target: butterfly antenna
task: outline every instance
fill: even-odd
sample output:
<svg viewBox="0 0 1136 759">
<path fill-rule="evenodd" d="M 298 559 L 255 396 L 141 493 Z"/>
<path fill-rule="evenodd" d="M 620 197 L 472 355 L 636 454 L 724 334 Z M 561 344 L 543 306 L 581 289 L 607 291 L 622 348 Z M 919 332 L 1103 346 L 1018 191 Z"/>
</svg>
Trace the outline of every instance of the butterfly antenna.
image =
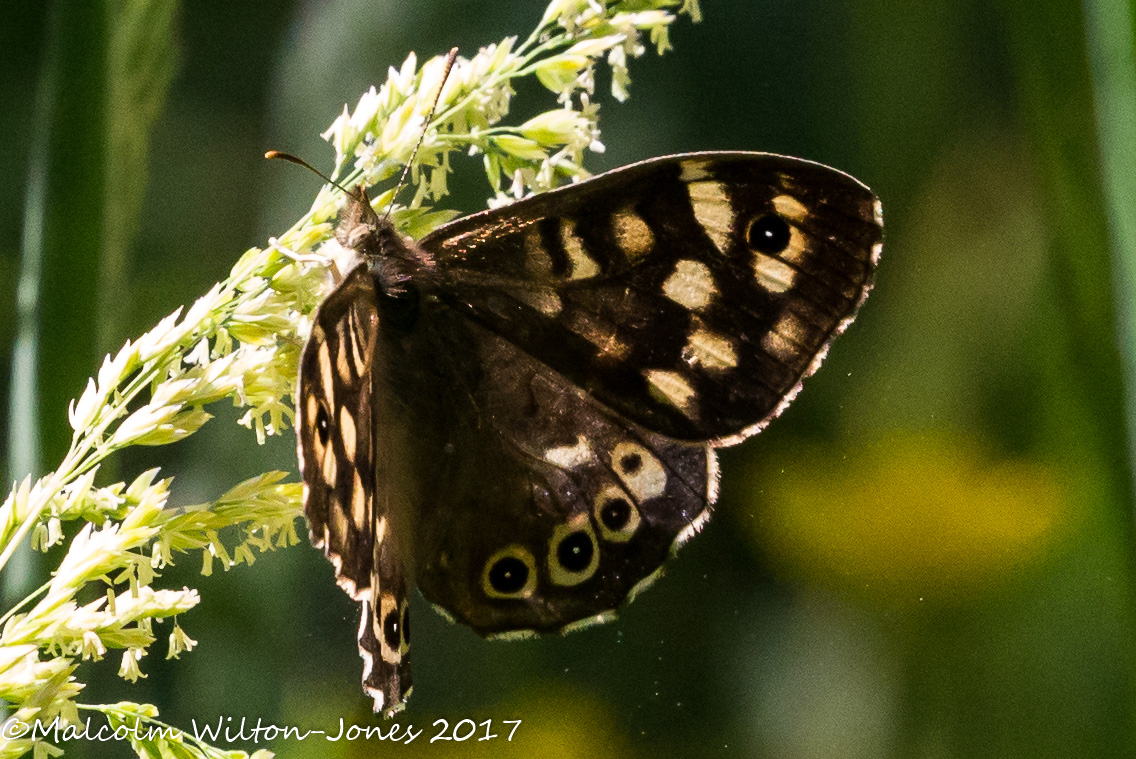
<svg viewBox="0 0 1136 759">
<path fill-rule="evenodd" d="M 422 132 L 415 146 L 409 159 L 404 166 L 384 216 L 384 221 L 389 220 L 393 207 L 395 199 L 402 188 L 419 150 L 425 138 L 428 129 L 433 119 L 443 91 L 458 53 L 458 48 L 454 46 L 448 54 L 443 75 L 429 112 L 425 120 Z"/>
<path fill-rule="evenodd" d="M 271 150 L 266 152 L 264 157 L 267 159 L 275 159 L 284 160 L 293 163 L 309 170 L 321 178 L 327 183 L 332 185 L 338 188 L 346 194 L 361 201 L 357 193 L 348 189 L 338 182 L 329 177 L 304 160 L 296 156 L 282 151 Z"/>
</svg>

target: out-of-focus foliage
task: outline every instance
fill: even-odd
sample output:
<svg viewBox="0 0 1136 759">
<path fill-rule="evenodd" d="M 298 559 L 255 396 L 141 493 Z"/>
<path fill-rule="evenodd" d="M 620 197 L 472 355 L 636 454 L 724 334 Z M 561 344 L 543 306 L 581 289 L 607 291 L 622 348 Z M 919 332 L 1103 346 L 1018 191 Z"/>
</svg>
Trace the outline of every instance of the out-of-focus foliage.
<svg viewBox="0 0 1136 759">
<path fill-rule="evenodd" d="M 605 151 L 593 171 L 668 152 L 728 148 L 778 151 L 833 164 L 865 180 L 883 199 L 887 237 L 875 293 L 792 408 L 759 437 L 723 454 L 722 496 L 714 521 L 670 564 L 667 576 L 611 624 L 563 638 L 492 644 L 415 606 L 415 698 L 399 722 L 427 730 L 413 745 L 281 740 L 269 746 L 281 756 L 427 755 L 848 757 L 1129 756 L 1136 740 L 1134 561 L 1125 356 L 1134 355 L 1115 325 L 1133 310 L 1116 299 L 1113 277 L 1133 256 L 1118 245 L 1136 200 L 1123 195 L 1123 113 L 1131 116 L 1133 2 L 894 0 L 716 3 L 706 0 L 702 24 L 673 27 L 674 54 L 640 61 L 628 103 L 602 98 Z M 240 252 L 282 232 L 310 205 L 317 180 L 260 158 L 266 148 L 289 149 L 326 168 L 333 154 L 318 136 L 330 119 L 416 49 L 420 60 L 458 45 L 464 52 L 535 25 L 541 5 L 517 0 L 209 2 L 180 7 L 178 67 L 151 136 L 141 227 L 128 262 L 111 346 L 142 333 L 179 304 L 190 303 L 229 271 Z M 129 686 L 116 677 L 117 662 L 95 671 L 89 701 L 153 701 L 170 724 L 216 722 L 219 715 L 337 732 L 339 722 L 375 725 L 359 689 L 354 610 L 319 553 L 303 545 L 262 557 L 250 569 L 200 578 L 197 559 L 165 569 L 166 587 L 196 586 L 202 601 L 184 619 L 198 646 L 180 660 L 145 659 L 146 679 Z M 9 391 L 20 236 L 48 9 L 29 2 L 9 9 L 0 28 L 0 126 L 9 149 L 0 153 L 0 271 L 0 391 Z M 181 505 L 212 500 L 242 478 L 295 465 L 290 440 L 260 446 L 234 415 L 167 450 L 132 454 L 129 472 L 157 465 L 179 473 Z M 37 409 L 44 424 L 66 429 L 65 403 L 97 369 L 93 351 L 55 349 L 61 402 Z M 57 282 L 39 329 L 54 335 L 89 314 L 90 281 Z M 426 743 L 437 720 L 522 721 L 513 740 Z M 454 205 L 472 212 L 486 202 L 481 162 L 455 159 Z M 77 220 L 106 199 L 80 177 L 64 201 Z M 130 756 L 128 745 L 74 743 L 71 756 Z M 93 160 L 79 130 L 71 150 Z"/>
</svg>

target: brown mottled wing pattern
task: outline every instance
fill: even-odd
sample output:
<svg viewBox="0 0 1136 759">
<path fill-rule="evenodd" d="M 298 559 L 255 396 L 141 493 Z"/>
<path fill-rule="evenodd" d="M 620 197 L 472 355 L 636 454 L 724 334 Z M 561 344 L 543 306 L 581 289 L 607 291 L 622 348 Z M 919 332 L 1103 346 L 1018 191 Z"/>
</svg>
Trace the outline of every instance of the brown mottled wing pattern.
<svg viewBox="0 0 1136 759">
<path fill-rule="evenodd" d="M 310 336 L 302 353 L 298 385 L 297 421 L 299 457 L 304 487 L 304 504 L 312 544 L 323 549 L 335 568 L 337 583 L 361 605 L 359 648 L 365 663 L 364 688 L 375 700 L 376 709 L 398 709 L 410 688 L 408 650 L 399 633 L 406 621 L 406 582 L 394 541 L 384 540 L 375 527 L 383 519 L 381 489 L 376 487 L 376 443 L 375 439 L 373 358 L 378 339 L 379 318 L 375 285 L 366 263 L 356 266 L 323 302 L 315 314 Z"/>
<path fill-rule="evenodd" d="M 802 379 L 815 371 L 831 340 L 845 328 L 868 292 L 879 253 L 882 229 L 876 197 L 854 178 L 820 164 L 768 154 L 712 153 L 669 157 L 640 163 L 502 209 L 459 219 L 421 241 L 448 280 L 444 293 L 453 307 L 585 390 L 606 406 L 653 431 L 681 440 L 735 442 L 763 427 L 795 395 Z"/>
</svg>

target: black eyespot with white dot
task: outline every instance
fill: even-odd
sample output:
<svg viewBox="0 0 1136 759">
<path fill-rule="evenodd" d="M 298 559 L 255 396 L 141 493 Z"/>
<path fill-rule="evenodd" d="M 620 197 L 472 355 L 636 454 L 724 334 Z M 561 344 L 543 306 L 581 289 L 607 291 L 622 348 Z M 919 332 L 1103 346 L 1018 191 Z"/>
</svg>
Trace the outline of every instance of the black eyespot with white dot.
<svg viewBox="0 0 1136 759">
<path fill-rule="evenodd" d="M 512 594 L 521 590 L 527 582 L 529 571 L 524 562 L 514 557 L 504 557 L 495 562 L 489 571 L 489 578 L 491 586 L 498 592 L 504 594 Z"/>
<path fill-rule="evenodd" d="M 571 533 L 562 540 L 557 547 L 557 560 L 562 568 L 572 573 L 578 573 L 587 569 L 591 562 L 595 549 L 592 537 L 583 530 Z"/>
<path fill-rule="evenodd" d="M 406 646 L 410 646 L 410 627 L 409 606 L 404 603 L 402 614 L 402 641 Z"/>
<path fill-rule="evenodd" d="M 324 405 L 320 404 L 316 413 L 315 424 L 316 433 L 322 446 L 326 447 L 330 436 L 330 418 Z"/>
<path fill-rule="evenodd" d="M 599 510 L 599 520 L 605 528 L 614 532 L 622 530 L 629 524 L 634 509 L 625 497 L 615 497 L 603 504 Z"/>
<path fill-rule="evenodd" d="M 746 234 L 746 241 L 749 247 L 758 252 L 769 255 L 774 255 L 782 252 L 788 248 L 791 237 L 791 230 L 789 224 L 779 216 L 774 214 L 765 214 L 751 221 Z"/>
<path fill-rule="evenodd" d="M 598 494 L 593 505 L 593 516 L 599 528 L 600 535 L 605 542 L 624 543 L 630 540 L 640 526 L 641 518 L 636 504 L 625 490 L 615 485 L 609 485 Z"/>
<path fill-rule="evenodd" d="M 400 634 L 400 616 L 397 609 L 390 609 L 384 617 L 382 625 L 384 641 L 388 647 L 393 651 L 398 651 L 401 643 Z"/>
<path fill-rule="evenodd" d="M 536 587 L 536 566 L 532 554 L 522 546 L 512 545 L 497 552 L 486 562 L 481 581 L 483 591 L 491 598 L 523 598 L 530 594 Z"/>
<path fill-rule="evenodd" d="M 599 564 L 599 552 L 593 528 L 587 513 L 577 513 L 567 523 L 556 526 L 550 541 L 547 562 L 550 578 L 554 584 L 564 586 L 574 586 L 587 580 L 595 574 Z"/>
</svg>

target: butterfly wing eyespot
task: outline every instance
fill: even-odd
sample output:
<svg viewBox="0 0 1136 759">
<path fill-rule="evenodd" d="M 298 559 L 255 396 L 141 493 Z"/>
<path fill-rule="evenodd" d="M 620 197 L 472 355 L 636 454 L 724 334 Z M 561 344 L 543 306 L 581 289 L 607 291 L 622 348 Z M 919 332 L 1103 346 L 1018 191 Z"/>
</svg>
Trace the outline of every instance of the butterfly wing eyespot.
<svg viewBox="0 0 1136 759">
<path fill-rule="evenodd" d="M 593 578 L 600 564 L 602 549 L 597 543 L 594 530 L 588 512 L 579 512 L 565 522 L 554 527 L 547 552 L 547 563 L 550 581 L 555 584 L 568 587 L 578 585 Z"/>
<path fill-rule="evenodd" d="M 391 606 L 382 613 L 382 623 L 383 639 L 388 649 L 398 651 L 402 645 L 403 636 L 402 632 L 402 615 L 397 607 Z"/>
<path fill-rule="evenodd" d="M 481 586 L 487 596 L 497 598 L 522 598 L 531 594 L 536 585 L 536 568 L 534 559 L 528 550 L 520 546 L 510 546 L 497 552 L 486 562 Z"/>
<path fill-rule="evenodd" d="M 634 451 L 630 451 L 622 454 L 619 458 L 618 467 L 621 472 L 633 476 L 641 470 L 643 462 L 642 454 Z"/>
<path fill-rule="evenodd" d="M 557 542 L 554 552 L 556 560 L 560 567 L 571 573 L 582 573 L 591 565 L 593 557 L 598 555 L 595 549 L 594 540 L 589 533 L 583 530 L 576 530 L 568 534 Z"/>
<path fill-rule="evenodd" d="M 750 221 L 746 233 L 746 240 L 750 248 L 765 254 L 775 254 L 783 252 L 789 245 L 791 234 L 789 225 L 781 217 L 774 214 L 764 214 Z"/>
<path fill-rule="evenodd" d="M 322 446 L 326 447 L 330 434 L 330 424 L 325 404 L 320 403 L 316 411 L 315 426 L 316 433 Z"/>
<path fill-rule="evenodd" d="M 617 487 L 609 486 L 597 495 L 594 502 L 594 519 L 604 540 L 611 542 L 625 543 L 631 539 L 640 523 L 640 516 L 627 493 Z"/>
</svg>

